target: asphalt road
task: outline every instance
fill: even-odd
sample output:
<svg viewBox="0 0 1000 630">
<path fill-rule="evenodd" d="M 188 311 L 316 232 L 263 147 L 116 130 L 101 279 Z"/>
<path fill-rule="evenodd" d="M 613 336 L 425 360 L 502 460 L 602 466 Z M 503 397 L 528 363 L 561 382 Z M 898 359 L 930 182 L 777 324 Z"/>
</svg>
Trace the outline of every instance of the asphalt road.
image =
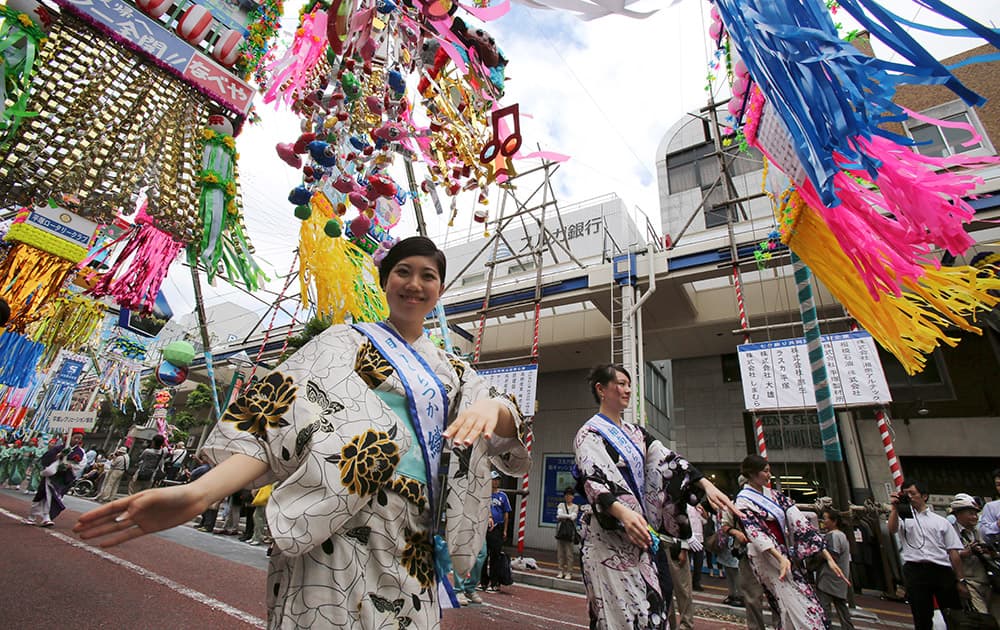
<svg viewBox="0 0 1000 630">
<path fill-rule="evenodd" d="M 263 547 L 252 547 L 228 537 L 203 533 L 186 526 L 157 535 L 141 538 L 109 550 L 101 550 L 78 539 L 70 532 L 78 514 L 97 505 L 90 501 L 67 496 L 68 509 L 49 530 L 20 523 L 29 509 L 29 496 L 0 489 L 0 571 L 6 603 L 0 626 L 13 629 L 73 629 L 122 628 L 161 629 L 207 628 L 218 629 L 265 628 L 266 613 L 264 591 L 267 560 Z M 584 595 L 517 583 L 500 593 L 483 593 L 484 605 L 444 611 L 443 630 L 537 629 L 542 630 L 587 629 L 588 622 Z M 743 628 L 718 618 L 696 617 L 696 630 Z"/>
</svg>

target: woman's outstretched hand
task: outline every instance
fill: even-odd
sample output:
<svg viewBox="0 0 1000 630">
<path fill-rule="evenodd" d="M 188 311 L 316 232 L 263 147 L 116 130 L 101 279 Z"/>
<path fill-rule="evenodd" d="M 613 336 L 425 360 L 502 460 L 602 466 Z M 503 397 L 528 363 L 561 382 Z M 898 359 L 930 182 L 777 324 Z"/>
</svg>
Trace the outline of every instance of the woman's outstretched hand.
<svg viewBox="0 0 1000 630">
<path fill-rule="evenodd" d="M 208 504 L 203 495 L 193 490 L 193 485 L 182 485 L 144 491 L 119 499 L 81 515 L 73 530 L 84 540 L 99 539 L 99 547 L 110 547 L 144 535 L 171 528 L 188 522 L 207 508 Z"/>
<path fill-rule="evenodd" d="M 502 437 L 513 437 L 516 433 L 516 426 L 509 410 L 499 402 L 489 399 L 480 399 L 458 414 L 457 418 L 447 427 L 443 434 L 446 439 L 453 439 L 455 445 L 462 444 L 468 446 L 481 436 L 490 439 L 496 434 Z"/>
<path fill-rule="evenodd" d="M 700 483 L 705 492 L 706 498 L 715 510 L 728 510 L 738 518 L 742 518 L 743 514 L 738 509 L 729 497 L 706 478 L 701 478 Z"/>
</svg>

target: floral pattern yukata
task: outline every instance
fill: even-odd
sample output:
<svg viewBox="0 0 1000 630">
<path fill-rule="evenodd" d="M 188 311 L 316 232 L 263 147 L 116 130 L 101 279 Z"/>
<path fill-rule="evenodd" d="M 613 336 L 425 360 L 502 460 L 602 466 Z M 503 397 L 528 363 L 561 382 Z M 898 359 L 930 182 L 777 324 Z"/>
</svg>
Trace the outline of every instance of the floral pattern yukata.
<svg viewBox="0 0 1000 630">
<path fill-rule="evenodd" d="M 641 505 L 630 489 L 623 471 L 626 465 L 620 454 L 598 433 L 585 425 L 576 435 L 574 443 L 575 459 L 584 493 L 592 510 L 582 518 L 582 557 L 584 582 L 587 592 L 591 628 L 597 630 L 652 630 L 666 627 L 668 604 L 662 593 L 655 561 L 648 549 L 641 549 L 629 541 L 620 522 L 606 513 L 615 500 L 645 515 L 646 521 L 660 532 L 677 536 L 682 526 L 689 528 L 685 504 L 696 504 L 702 490 L 694 484 L 703 477 L 691 464 L 636 425 L 622 422 L 623 433 L 643 452 L 645 465 L 645 485 Z"/>
<path fill-rule="evenodd" d="M 254 482 L 255 487 L 275 482 L 266 516 L 275 543 L 267 581 L 268 627 L 273 629 L 322 628 L 389 628 L 438 629 L 440 614 L 431 538 L 432 514 L 426 484 L 396 470 L 402 458 L 420 446 L 407 424 L 374 391 L 404 396 L 407 392 L 393 367 L 361 332 L 346 326 L 331 327 L 231 403 L 203 450 L 216 463 L 237 452 L 268 463 L 269 473 Z M 524 442 L 528 429 L 515 403 L 496 392 L 463 361 L 440 350 L 424 336 L 412 345 L 441 382 L 448 396 L 448 423 L 477 399 L 489 396 L 499 399 L 511 410 L 518 427 L 518 437 L 477 440 L 471 447 L 454 448 L 449 466 L 446 504 L 447 538 L 456 575 L 468 574 L 483 543 L 489 511 L 491 463 L 511 476 L 523 474 L 531 464 Z M 428 449 L 440 456 L 443 441 L 439 434 Z"/>
<path fill-rule="evenodd" d="M 770 499 L 785 513 L 784 542 L 778 539 L 773 530 L 781 531 L 781 525 L 774 515 L 744 495 L 757 492 L 747 485 L 737 497 L 735 504 L 744 516 L 740 522 L 749 541 L 748 554 L 755 576 L 764 588 L 766 597 L 780 630 L 812 630 L 831 627 L 812 587 L 806 579 L 797 560 L 803 560 L 820 553 L 825 549 L 823 538 L 813 527 L 790 498 L 769 488 L 763 488 L 763 496 Z M 792 561 L 792 568 L 785 580 L 779 580 L 780 564 L 768 550 L 776 546 L 781 553 Z"/>
</svg>

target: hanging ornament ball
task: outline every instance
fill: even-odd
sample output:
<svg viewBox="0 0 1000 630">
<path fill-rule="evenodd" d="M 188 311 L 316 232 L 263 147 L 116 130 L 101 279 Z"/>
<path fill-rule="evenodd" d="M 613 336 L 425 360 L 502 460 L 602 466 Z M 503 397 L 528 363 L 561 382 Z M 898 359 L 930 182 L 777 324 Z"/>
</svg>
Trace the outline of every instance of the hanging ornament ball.
<svg viewBox="0 0 1000 630">
<path fill-rule="evenodd" d="M 339 238 L 342 234 L 342 229 L 341 225 L 339 221 L 335 219 L 329 219 L 324 227 L 324 231 L 326 235 L 332 238 Z"/>
<path fill-rule="evenodd" d="M 233 30 L 225 30 L 215 43 L 212 52 L 212 56 L 221 64 L 226 67 L 230 67 L 234 65 L 240 56 L 241 47 L 243 40 L 242 34 Z"/>
<path fill-rule="evenodd" d="M 362 214 L 351 221 L 350 226 L 351 233 L 355 236 L 361 236 L 368 233 L 371 227 L 371 220 Z"/>
<path fill-rule="evenodd" d="M 294 213 L 295 217 L 299 219 L 304 221 L 310 218 L 312 213 L 312 209 L 307 205 L 299 205 L 295 207 Z"/>
<path fill-rule="evenodd" d="M 233 136 L 233 132 L 234 132 L 232 123 L 226 116 L 219 114 L 213 114 L 208 117 L 208 128 L 217 133 L 228 136 Z"/>
<path fill-rule="evenodd" d="M 41 3 L 36 0 L 8 0 L 6 3 L 7 8 L 16 12 L 26 14 L 34 24 L 36 26 L 47 31 L 51 24 L 51 16 L 48 11 Z"/>
<path fill-rule="evenodd" d="M 167 361 L 163 361 L 158 365 L 156 376 L 158 381 L 163 385 L 169 387 L 176 387 L 183 383 L 187 378 L 189 372 L 188 368 L 175 365 Z"/>
<path fill-rule="evenodd" d="M 186 341 L 178 340 L 166 345 L 162 350 L 162 354 L 164 359 L 175 365 L 185 367 L 190 365 L 196 353 L 192 344 Z"/>
<path fill-rule="evenodd" d="M 477 208 L 474 213 L 473 218 L 475 222 L 480 223 L 485 223 L 488 217 L 488 210 L 484 208 Z"/>
<path fill-rule="evenodd" d="M 213 22 L 212 16 L 209 10 L 199 5 L 192 5 L 183 13 L 176 26 L 176 32 L 185 40 L 193 45 L 199 44 L 208 33 L 209 29 Z"/>
<path fill-rule="evenodd" d="M 312 193 L 304 186 L 300 185 L 291 191 L 288 198 L 289 202 L 295 205 L 304 205 L 308 203 L 312 196 Z"/>
</svg>

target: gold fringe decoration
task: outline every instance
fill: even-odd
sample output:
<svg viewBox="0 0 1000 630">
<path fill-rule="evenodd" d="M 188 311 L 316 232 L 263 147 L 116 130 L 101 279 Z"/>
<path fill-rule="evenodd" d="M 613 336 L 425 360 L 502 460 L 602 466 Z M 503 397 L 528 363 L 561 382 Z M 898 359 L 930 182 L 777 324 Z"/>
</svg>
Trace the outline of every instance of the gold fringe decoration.
<svg viewBox="0 0 1000 630">
<path fill-rule="evenodd" d="M 968 321 L 978 309 L 993 307 L 1000 299 L 991 295 L 988 291 L 1000 289 L 1000 277 L 980 277 L 978 269 L 967 265 L 937 268 L 924 264 L 924 273 L 918 281 L 904 281 L 907 291 L 899 297 L 884 293 L 879 300 L 873 298 L 852 264 L 819 214 L 805 203 L 794 190 L 789 190 L 781 195 L 778 218 L 782 239 L 812 270 L 834 296 L 849 312 L 882 346 L 896 357 L 910 375 L 922 371 L 926 363 L 926 356 L 942 343 L 955 347 L 959 340 L 946 334 L 946 329 L 952 325 L 980 335 L 982 330 Z"/>
<path fill-rule="evenodd" d="M 313 214 L 301 224 L 299 249 L 300 257 L 299 281 L 303 305 L 309 307 L 310 286 L 314 288 L 315 302 L 318 313 L 336 323 L 346 321 L 349 314 L 353 322 L 380 321 L 388 317 L 388 306 L 378 283 L 378 272 L 369 256 L 342 236 L 331 237 L 326 232 L 328 222 L 335 221 L 342 228 L 327 198 L 321 193 L 316 193 L 310 203 Z"/>
<path fill-rule="evenodd" d="M 0 266 L 0 295 L 9 305 L 11 313 L 7 328 L 16 332 L 23 332 L 28 325 L 42 316 L 49 301 L 57 296 L 67 278 L 74 271 L 75 263 L 36 249 L 28 245 L 19 243 L 13 247 Z"/>
</svg>

